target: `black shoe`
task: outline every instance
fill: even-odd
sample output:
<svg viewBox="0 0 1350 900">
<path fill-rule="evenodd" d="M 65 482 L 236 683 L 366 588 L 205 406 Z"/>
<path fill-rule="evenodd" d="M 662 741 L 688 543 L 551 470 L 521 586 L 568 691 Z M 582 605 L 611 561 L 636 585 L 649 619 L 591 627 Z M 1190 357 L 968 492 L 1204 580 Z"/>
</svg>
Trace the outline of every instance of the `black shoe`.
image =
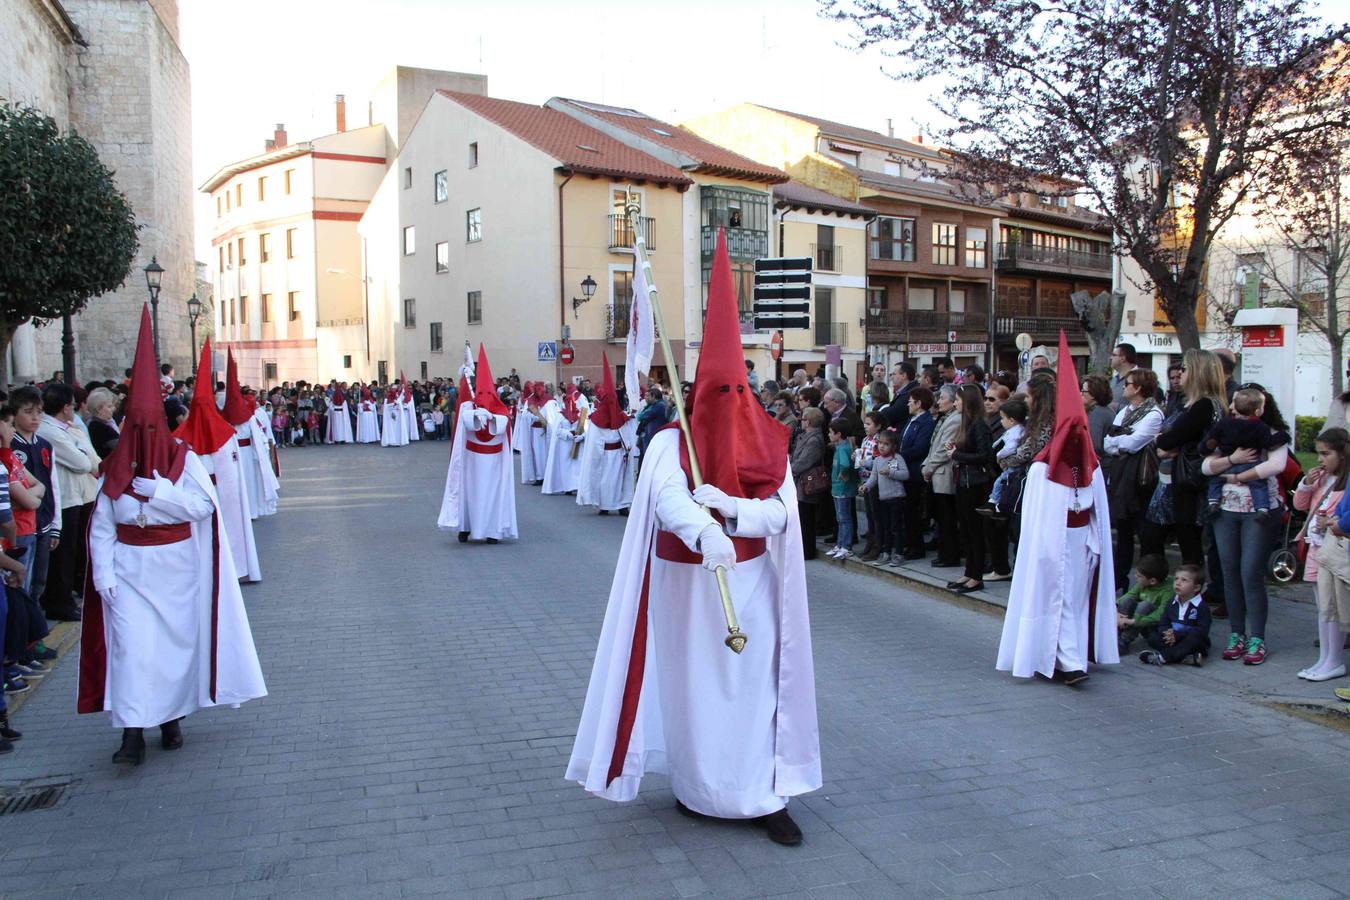
<svg viewBox="0 0 1350 900">
<path fill-rule="evenodd" d="M 458 541 L 461 543 L 467 543 L 469 538 L 469 531 L 462 531 L 458 533 Z"/>
<path fill-rule="evenodd" d="M 770 839 L 779 844 L 792 846 L 802 843 L 802 832 L 785 808 L 756 819 L 752 822 L 766 830 Z"/>
<path fill-rule="evenodd" d="M 0 755 L 12 753 L 15 749 L 11 741 L 0 736 Z"/>
<path fill-rule="evenodd" d="M 489 537 L 484 540 L 488 544 L 499 544 L 499 539 Z"/>
<path fill-rule="evenodd" d="M 1079 670 L 1071 671 L 1066 671 L 1056 670 L 1056 680 L 1068 686 L 1074 686 L 1082 683 L 1089 679 L 1088 672 Z"/>
<path fill-rule="evenodd" d="M 953 590 L 964 586 L 966 582 L 962 579 L 948 582 L 946 586 L 948 589 Z"/>
<path fill-rule="evenodd" d="M 694 819 L 710 819 L 711 817 L 693 810 L 686 806 L 677 797 L 676 802 L 676 807 L 678 812 L 687 817 Z"/>
<path fill-rule="evenodd" d="M 121 748 L 112 756 L 112 761 L 116 764 L 127 764 L 138 766 L 144 762 L 146 751 L 146 745 L 142 728 L 124 728 Z"/>
<path fill-rule="evenodd" d="M 985 587 L 984 582 L 980 581 L 973 584 L 966 583 L 955 589 L 955 593 L 962 594 L 968 594 L 975 591 L 984 590 Z"/>
<path fill-rule="evenodd" d="M 180 749 L 184 743 L 180 723 L 181 719 L 176 719 L 160 725 L 161 735 L 161 745 L 163 749 L 168 751 Z"/>
<path fill-rule="evenodd" d="M 609 514 L 610 513 L 606 510 L 603 509 L 599 510 L 598 515 L 603 516 L 608 516 Z"/>
<path fill-rule="evenodd" d="M 22 738 L 22 734 L 10 727 L 7 710 L 6 712 L 0 712 L 0 739 L 7 741 L 13 741 Z"/>
<path fill-rule="evenodd" d="M 629 517 L 629 508 L 625 507 L 619 511 L 620 516 L 625 517 Z"/>
</svg>

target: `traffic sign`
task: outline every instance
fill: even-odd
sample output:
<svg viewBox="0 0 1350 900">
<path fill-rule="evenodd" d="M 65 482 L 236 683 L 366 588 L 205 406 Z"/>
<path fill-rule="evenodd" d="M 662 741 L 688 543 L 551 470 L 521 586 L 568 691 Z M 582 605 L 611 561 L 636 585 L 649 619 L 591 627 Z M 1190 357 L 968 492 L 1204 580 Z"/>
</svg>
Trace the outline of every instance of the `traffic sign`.
<svg viewBox="0 0 1350 900">
<path fill-rule="evenodd" d="M 558 353 L 557 342 L 549 341 L 547 342 L 538 342 L 537 347 L 537 361 L 546 362 L 551 362 L 557 359 Z"/>
<path fill-rule="evenodd" d="M 813 260 L 809 257 L 757 258 L 754 263 L 753 308 L 755 329 L 808 329 L 810 325 L 811 276 Z"/>
<path fill-rule="evenodd" d="M 811 257 L 781 257 L 779 258 L 759 258 L 754 261 L 754 269 L 755 273 L 768 272 L 811 271 L 813 262 Z"/>
<path fill-rule="evenodd" d="M 810 329 L 810 317 L 806 315 L 798 315 L 789 316 L 774 314 L 763 316 L 756 314 L 754 318 L 754 330 L 787 329 Z"/>
<path fill-rule="evenodd" d="M 951 331 L 949 330 L 947 334 L 947 341 L 949 344 L 955 342 L 957 338 L 957 334 L 956 331 Z"/>
<path fill-rule="evenodd" d="M 572 346 L 564 346 L 558 353 L 558 360 L 564 365 L 569 365 L 573 363 L 574 359 L 574 352 Z"/>
<path fill-rule="evenodd" d="M 776 361 L 782 358 L 783 346 L 783 335 L 781 331 L 775 331 L 772 336 L 770 342 L 770 348 L 771 358 Z"/>
</svg>

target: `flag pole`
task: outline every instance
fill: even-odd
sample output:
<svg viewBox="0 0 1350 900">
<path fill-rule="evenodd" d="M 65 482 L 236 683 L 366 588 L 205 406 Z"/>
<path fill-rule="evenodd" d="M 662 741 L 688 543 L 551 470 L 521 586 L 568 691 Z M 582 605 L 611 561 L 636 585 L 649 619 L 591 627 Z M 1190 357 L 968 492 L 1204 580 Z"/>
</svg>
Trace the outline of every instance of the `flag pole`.
<svg viewBox="0 0 1350 900">
<path fill-rule="evenodd" d="M 640 202 L 636 193 L 628 193 L 625 210 L 634 234 L 634 250 L 637 264 L 642 270 L 671 386 L 680 429 L 687 450 L 691 476 L 695 489 L 704 485 L 685 408 L 673 354 L 669 341 L 657 290 L 647 255 L 645 240 L 640 217 Z M 748 636 L 741 631 L 731 598 L 725 567 L 718 566 L 714 571 L 718 586 L 728 633 L 724 642 L 729 649 L 738 654 L 744 650 Z"/>
</svg>

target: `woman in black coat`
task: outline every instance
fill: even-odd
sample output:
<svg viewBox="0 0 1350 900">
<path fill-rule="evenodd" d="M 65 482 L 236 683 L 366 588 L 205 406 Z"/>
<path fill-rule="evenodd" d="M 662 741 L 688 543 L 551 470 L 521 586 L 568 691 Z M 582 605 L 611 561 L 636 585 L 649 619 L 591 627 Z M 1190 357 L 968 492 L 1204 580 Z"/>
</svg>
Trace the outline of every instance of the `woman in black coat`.
<svg viewBox="0 0 1350 900">
<path fill-rule="evenodd" d="M 983 577 L 986 560 L 986 536 L 983 520 L 976 509 L 988 500 L 991 483 L 990 468 L 994 460 L 989 428 L 985 420 L 984 405 L 985 395 L 978 385 L 964 385 L 960 393 L 960 426 L 951 448 L 951 456 L 956 468 L 956 507 L 959 533 L 965 556 L 964 577 L 948 584 L 960 594 L 984 589 Z"/>
<path fill-rule="evenodd" d="M 90 439 L 94 449 L 100 459 L 106 458 L 117 445 L 120 435 L 118 428 L 113 418 L 117 400 L 116 395 L 105 388 L 98 388 L 91 392 L 86 402 L 86 408 L 90 416 L 87 424 Z"/>
</svg>

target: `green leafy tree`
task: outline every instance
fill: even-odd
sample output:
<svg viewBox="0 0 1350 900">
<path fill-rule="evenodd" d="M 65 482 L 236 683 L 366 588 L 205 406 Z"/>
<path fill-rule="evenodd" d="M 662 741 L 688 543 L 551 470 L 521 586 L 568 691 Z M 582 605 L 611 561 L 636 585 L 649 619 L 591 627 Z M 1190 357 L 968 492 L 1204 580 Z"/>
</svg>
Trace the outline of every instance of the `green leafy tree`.
<svg viewBox="0 0 1350 900">
<path fill-rule="evenodd" d="M 28 321 L 41 322 L 75 315 L 93 298 L 119 288 L 128 275 L 138 247 L 137 227 L 133 210 L 93 146 L 73 131 L 63 135 L 52 118 L 25 104 L 0 104 L 0 260 L 0 359 L 4 358 L 16 329 Z M 67 378 L 73 377 L 73 350 L 67 349 Z"/>
</svg>

